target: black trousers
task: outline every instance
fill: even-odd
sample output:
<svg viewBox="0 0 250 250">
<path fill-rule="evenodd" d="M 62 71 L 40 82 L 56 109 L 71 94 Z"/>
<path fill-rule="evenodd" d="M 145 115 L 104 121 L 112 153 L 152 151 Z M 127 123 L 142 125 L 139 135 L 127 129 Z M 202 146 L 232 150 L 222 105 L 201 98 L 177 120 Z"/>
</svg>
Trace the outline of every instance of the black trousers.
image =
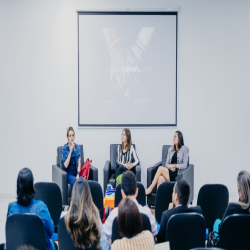
<svg viewBox="0 0 250 250">
<path fill-rule="evenodd" d="M 116 178 L 121 174 L 129 169 L 127 169 L 127 168 L 122 165 L 118 166 L 117 165 L 116 174 Z M 132 171 L 135 175 L 135 167 L 134 167 L 129 170 Z"/>
</svg>

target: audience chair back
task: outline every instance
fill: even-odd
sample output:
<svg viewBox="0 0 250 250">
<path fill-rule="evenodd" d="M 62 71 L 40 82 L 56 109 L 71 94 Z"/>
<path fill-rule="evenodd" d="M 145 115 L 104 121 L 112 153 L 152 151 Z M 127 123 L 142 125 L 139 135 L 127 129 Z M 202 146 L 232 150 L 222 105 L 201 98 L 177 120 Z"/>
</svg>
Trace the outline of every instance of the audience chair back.
<svg viewBox="0 0 250 250">
<path fill-rule="evenodd" d="M 143 185 L 141 184 L 143 183 L 137 182 L 138 191 L 138 195 L 136 199 L 140 205 L 145 206 L 146 204 L 146 200 L 145 189 Z M 115 194 L 115 207 L 118 207 L 119 204 L 122 199 L 121 190 L 121 186 L 120 184 L 116 187 Z"/>
<path fill-rule="evenodd" d="M 70 235 L 67 230 L 66 227 L 64 218 L 61 218 L 58 225 L 58 237 L 59 249 L 62 250 L 78 250 L 82 249 L 75 246 Z M 96 250 L 96 247 L 94 246 L 90 248 L 85 248 L 85 250 Z"/>
<path fill-rule="evenodd" d="M 220 232 L 220 237 L 219 246 L 228 250 L 234 250 L 238 249 L 243 250 L 249 250 L 250 248 L 250 219 L 250 215 L 231 215 L 226 218 L 222 224 L 222 226 Z"/>
<path fill-rule="evenodd" d="M 112 242 L 113 242 L 118 239 L 121 239 L 122 237 L 119 232 L 118 218 L 116 217 L 113 222 L 112 229 Z M 152 232 L 151 229 L 151 225 L 148 217 L 147 216 L 147 215 L 141 213 L 142 221 L 142 228 L 141 232 L 147 230 L 151 232 Z"/>
<path fill-rule="evenodd" d="M 32 214 L 12 214 L 7 218 L 6 227 L 6 249 L 17 249 L 21 246 L 28 245 L 40 250 L 47 250 L 44 225 L 40 217 L 36 215 Z"/>
<path fill-rule="evenodd" d="M 163 182 L 159 187 L 156 194 L 156 198 L 155 213 L 156 220 L 160 225 L 161 221 L 162 213 L 167 210 L 168 210 L 169 204 L 170 203 L 172 202 L 172 195 L 175 182 Z"/>
<path fill-rule="evenodd" d="M 207 184 L 203 186 L 202 186 L 198 194 L 197 205 L 201 207 L 202 211 L 202 213 L 206 221 L 206 227 L 210 229 L 212 229 L 214 223 L 216 219 L 222 219 L 223 216 L 226 209 L 228 205 L 229 199 L 229 194 L 228 190 L 226 186 L 221 184 Z"/>
<path fill-rule="evenodd" d="M 102 220 L 104 214 L 103 203 L 103 194 L 102 189 L 99 183 L 98 182 L 89 180 L 88 182 L 90 189 L 92 197 L 94 203 L 98 209 L 100 214 L 100 219 Z"/>
<path fill-rule="evenodd" d="M 59 187 L 56 183 L 42 182 L 38 182 L 37 184 L 36 182 L 34 187 L 36 192 L 34 195 L 34 199 L 43 201 L 47 206 L 52 219 L 53 219 L 54 224 L 55 228 L 58 224 L 62 210 L 62 200 L 61 191 Z"/>
<path fill-rule="evenodd" d="M 166 233 L 166 241 L 168 240 L 170 243 L 170 250 L 188 250 L 192 248 L 199 247 L 205 247 L 206 229 L 205 219 L 202 215 L 195 213 L 185 213 L 181 214 L 176 214 L 171 217 L 168 223 Z"/>
</svg>

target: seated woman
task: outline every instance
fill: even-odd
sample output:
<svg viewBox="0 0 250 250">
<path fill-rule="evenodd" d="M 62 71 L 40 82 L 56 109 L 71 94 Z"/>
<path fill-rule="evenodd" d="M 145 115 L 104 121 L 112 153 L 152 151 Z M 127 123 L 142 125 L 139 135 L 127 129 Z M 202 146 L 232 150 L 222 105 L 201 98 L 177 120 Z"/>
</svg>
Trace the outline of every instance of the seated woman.
<svg viewBox="0 0 250 250">
<path fill-rule="evenodd" d="M 122 173 L 128 170 L 129 170 L 133 171 L 136 175 L 135 166 L 139 164 L 139 160 L 135 150 L 132 144 L 131 133 L 129 129 L 125 128 L 124 128 L 122 132 L 122 144 L 117 146 L 117 152 L 116 163 L 117 167 L 116 172 L 116 182 L 118 185 L 121 181 Z"/>
<path fill-rule="evenodd" d="M 118 221 L 119 231 L 120 235 L 125 238 L 113 241 L 112 250 L 135 249 L 148 249 L 146 250 L 154 249 L 154 239 L 152 233 L 149 231 L 145 231 L 141 232 L 142 226 L 142 221 L 141 216 L 138 209 L 136 205 L 132 200 L 128 198 L 124 198 L 120 203 L 118 209 Z"/>
<path fill-rule="evenodd" d="M 79 177 L 79 173 L 81 168 L 81 157 L 82 151 L 78 145 L 74 143 L 75 137 L 75 133 L 72 126 L 67 129 L 67 137 L 68 143 L 65 144 L 62 150 L 62 164 L 63 164 L 65 169 L 64 169 L 67 173 L 67 180 L 70 185 L 73 186 L 75 182 Z"/>
<path fill-rule="evenodd" d="M 188 165 L 189 151 L 188 147 L 184 146 L 184 139 L 182 134 L 180 131 L 176 131 L 174 135 L 173 142 L 174 145 L 168 149 L 168 153 L 165 167 L 161 166 L 158 169 L 156 173 L 152 183 L 146 190 L 146 195 L 150 194 L 157 183 L 157 189 L 161 183 L 168 181 L 175 181 L 175 180 L 177 176 L 177 171 L 186 169 Z"/>
<path fill-rule="evenodd" d="M 235 203 L 230 203 L 227 208 L 223 216 L 222 220 L 218 219 L 215 222 L 213 231 L 218 232 L 222 225 L 225 219 L 229 216 L 235 214 L 249 214 L 250 212 L 250 174 L 246 171 L 242 171 L 238 174 L 237 181 L 238 190 L 239 198 L 239 202 Z"/>
<path fill-rule="evenodd" d="M 19 172 L 17 180 L 17 202 L 13 203 L 14 204 L 9 204 L 8 211 L 8 215 L 19 213 L 20 214 L 29 213 L 38 215 L 42 220 L 44 224 L 46 241 L 48 250 L 53 250 L 57 249 L 57 245 L 50 239 L 54 232 L 54 224 L 47 207 L 43 202 L 39 200 L 35 200 L 33 195 L 35 194 L 34 185 L 34 180 L 33 175 L 30 169 L 24 168 Z"/>
<path fill-rule="evenodd" d="M 89 186 L 85 179 L 81 178 L 75 182 L 72 192 L 72 197 L 70 205 L 68 212 L 65 217 L 65 224 L 68 231 L 71 236 L 73 241 L 75 245 L 82 249 L 89 248 L 95 245 L 97 249 L 106 250 L 110 250 L 110 244 L 106 237 L 101 220 L 100 221 L 99 211 L 93 202 Z"/>
</svg>

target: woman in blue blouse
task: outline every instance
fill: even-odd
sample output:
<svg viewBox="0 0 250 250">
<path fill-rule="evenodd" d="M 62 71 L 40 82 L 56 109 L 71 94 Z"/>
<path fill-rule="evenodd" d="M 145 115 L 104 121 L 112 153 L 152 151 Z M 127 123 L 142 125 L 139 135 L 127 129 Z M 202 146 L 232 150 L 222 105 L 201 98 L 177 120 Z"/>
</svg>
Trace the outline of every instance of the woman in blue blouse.
<svg viewBox="0 0 250 250">
<path fill-rule="evenodd" d="M 41 200 L 34 200 L 33 196 L 35 192 L 34 187 L 34 180 L 33 175 L 30 169 L 24 168 L 19 172 L 17 180 L 17 202 L 13 203 L 14 204 L 9 204 L 8 211 L 8 216 L 18 213 L 20 214 L 29 213 L 38 215 L 42 220 L 44 224 L 47 247 L 47 250 L 53 250 L 57 249 L 56 244 L 50 239 L 54 232 L 54 224 L 47 207 Z"/>
<path fill-rule="evenodd" d="M 74 143 L 75 137 L 75 133 L 72 126 L 67 129 L 67 135 L 68 143 L 65 144 L 62 150 L 62 164 L 64 165 L 64 169 L 67 173 L 67 180 L 70 185 L 73 186 L 76 180 L 79 179 L 79 174 L 81 167 L 81 157 L 82 151 L 78 145 Z"/>
</svg>

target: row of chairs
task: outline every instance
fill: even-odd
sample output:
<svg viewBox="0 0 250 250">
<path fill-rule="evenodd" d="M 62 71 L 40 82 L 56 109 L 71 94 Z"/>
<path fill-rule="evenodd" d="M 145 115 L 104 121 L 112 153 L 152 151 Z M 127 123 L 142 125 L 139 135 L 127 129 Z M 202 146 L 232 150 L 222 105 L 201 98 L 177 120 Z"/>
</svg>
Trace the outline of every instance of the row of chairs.
<svg viewBox="0 0 250 250">
<path fill-rule="evenodd" d="M 62 162 L 62 147 L 58 147 L 57 150 L 56 164 L 52 166 L 52 181 L 58 184 L 62 192 L 62 199 L 63 205 L 69 205 L 71 200 L 72 188 L 67 182 L 67 174 L 64 170 Z M 115 189 L 116 185 L 116 180 L 115 176 L 116 166 L 116 160 L 117 148 L 119 144 L 110 144 L 110 160 L 106 161 L 103 171 L 103 183 L 104 193 L 108 183 L 111 184 Z M 162 152 L 162 160 L 147 169 L 147 188 L 151 184 L 159 166 L 165 166 L 168 152 L 170 145 L 163 145 Z M 189 183 L 190 187 L 190 194 L 189 203 L 192 203 L 194 195 L 194 165 L 188 163 L 188 166 L 186 170 L 179 171 L 177 175 L 180 175 Z M 147 202 L 148 206 L 151 207 L 156 205 L 156 186 L 148 197 Z M 93 180 L 98 182 L 98 169 L 91 165 L 89 179 Z M 139 163 L 135 170 L 137 181 L 140 182 L 141 180 L 141 167 Z M 81 166 L 84 162 L 84 156 L 83 145 L 79 145 L 83 153 L 81 156 Z M 137 147 L 133 144 L 134 148 Z"/>
<path fill-rule="evenodd" d="M 217 219 L 221 219 L 228 205 L 229 195 L 227 187 L 223 185 L 219 184 L 205 184 L 200 190 L 198 196 L 197 204 L 201 207 L 204 217 L 206 221 L 206 228 L 212 229 L 214 221 Z M 41 182 L 39 183 L 35 183 L 35 187 L 36 193 L 34 198 L 38 200 L 39 199 L 44 201 L 47 206 L 49 210 L 55 226 L 57 225 L 62 211 L 62 202 L 61 193 L 60 189 L 57 184 L 53 183 L 45 183 Z M 160 225 L 163 212 L 168 209 L 169 204 L 172 200 L 172 195 L 173 189 L 175 182 L 167 182 L 160 185 L 157 191 L 156 199 L 155 214 L 156 220 Z M 103 196 L 102 189 L 99 183 L 94 181 L 88 181 L 93 199 L 93 201 L 99 210 L 100 218 L 103 218 L 104 214 L 103 203 Z M 137 182 L 138 191 L 139 190 L 137 198 L 138 203 L 145 207 L 146 201 L 145 190 L 144 186 L 139 182 Z M 115 193 L 115 207 L 117 207 L 122 198 L 121 193 L 121 185 L 117 185 Z M 105 217 L 107 217 L 107 213 Z"/>
<path fill-rule="evenodd" d="M 177 214 L 172 216 L 169 221 L 166 232 L 166 238 L 170 241 L 170 250 L 188 250 L 197 247 L 205 247 L 205 242 L 206 224 L 203 216 L 195 213 Z M 6 225 L 6 249 L 16 249 L 23 245 L 29 245 L 40 250 L 46 250 L 46 246 L 45 231 L 43 223 L 39 216 L 30 214 L 14 214 L 8 217 Z M 244 250 L 249 250 L 250 246 L 249 233 L 250 215 L 233 215 L 226 218 L 222 226 L 220 234 L 220 247 L 229 250 L 233 250 L 237 249 Z M 58 241 L 60 250 L 71 250 L 82 249 L 75 246 L 74 245 L 71 237 L 66 229 L 64 218 L 59 220 L 58 227 Z M 120 238 L 117 218 L 115 218 L 112 228 L 112 242 Z M 142 230 L 151 230 L 151 226 L 148 217 L 142 214 L 143 227 Z M 96 249 L 96 246 L 92 246 L 89 250 Z"/>
</svg>

